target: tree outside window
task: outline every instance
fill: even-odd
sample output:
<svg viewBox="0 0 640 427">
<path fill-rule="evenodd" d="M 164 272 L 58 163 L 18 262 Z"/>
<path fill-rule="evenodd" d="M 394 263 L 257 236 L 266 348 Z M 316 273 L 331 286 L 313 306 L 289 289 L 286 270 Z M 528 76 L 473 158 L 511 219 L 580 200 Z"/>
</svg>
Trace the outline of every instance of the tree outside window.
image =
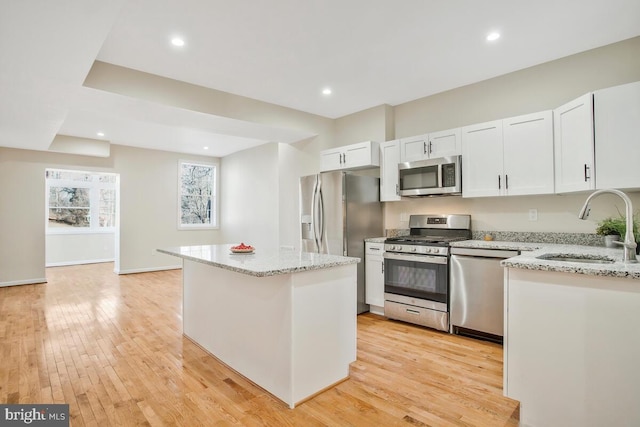
<svg viewBox="0 0 640 427">
<path fill-rule="evenodd" d="M 107 232 L 115 231 L 116 205 L 116 174 L 111 174 L 84 172 L 64 170 L 47 169 L 45 173 L 47 190 L 47 233 Z"/>
<path fill-rule="evenodd" d="M 181 161 L 179 171 L 179 228 L 183 229 L 202 228 L 217 228 L 217 196 L 216 191 L 217 169 L 215 165 Z"/>
</svg>

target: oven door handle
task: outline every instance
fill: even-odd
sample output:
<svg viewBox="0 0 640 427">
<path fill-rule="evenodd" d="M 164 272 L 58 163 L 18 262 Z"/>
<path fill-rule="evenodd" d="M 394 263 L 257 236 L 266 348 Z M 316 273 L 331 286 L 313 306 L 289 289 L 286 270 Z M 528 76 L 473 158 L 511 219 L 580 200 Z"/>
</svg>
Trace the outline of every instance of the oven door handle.
<svg viewBox="0 0 640 427">
<path fill-rule="evenodd" d="M 389 252 L 385 252 L 383 256 L 384 259 L 398 260 L 403 261 L 409 261 L 422 263 L 435 264 L 439 264 L 446 265 L 448 261 L 448 257 L 444 256 L 417 255 L 409 254 L 404 254 Z"/>
</svg>

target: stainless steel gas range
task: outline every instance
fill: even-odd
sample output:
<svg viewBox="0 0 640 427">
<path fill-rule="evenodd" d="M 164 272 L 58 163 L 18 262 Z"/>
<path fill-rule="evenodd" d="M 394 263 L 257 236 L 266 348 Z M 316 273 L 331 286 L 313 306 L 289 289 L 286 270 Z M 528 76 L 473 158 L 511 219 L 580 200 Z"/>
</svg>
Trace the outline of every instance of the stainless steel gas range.
<svg viewBox="0 0 640 427">
<path fill-rule="evenodd" d="M 385 316 L 391 319 L 396 319 L 425 326 L 444 331 L 449 331 L 449 242 L 471 239 L 470 215 L 411 215 L 409 223 L 410 235 L 385 239 L 384 266 Z"/>
</svg>

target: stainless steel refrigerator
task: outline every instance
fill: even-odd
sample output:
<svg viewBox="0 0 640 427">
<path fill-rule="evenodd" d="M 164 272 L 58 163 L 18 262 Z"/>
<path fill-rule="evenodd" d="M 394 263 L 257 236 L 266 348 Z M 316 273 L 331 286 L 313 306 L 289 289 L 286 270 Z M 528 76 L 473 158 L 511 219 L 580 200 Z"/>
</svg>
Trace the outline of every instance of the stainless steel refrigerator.
<svg viewBox="0 0 640 427">
<path fill-rule="evenodd" d="M 382 204 L 379 200 L 379 178 L 336 171 L 301 177 L 300 186 L 301 250 L 307 252 L 325 253 L 336 255 L 359 257 L 361 261 L 357 266 L 357 313 L 367 312 L 370 308 L 365 302 L 364 251 L 364 238 L 384 236 L 383 223 Z"/>
</svg>

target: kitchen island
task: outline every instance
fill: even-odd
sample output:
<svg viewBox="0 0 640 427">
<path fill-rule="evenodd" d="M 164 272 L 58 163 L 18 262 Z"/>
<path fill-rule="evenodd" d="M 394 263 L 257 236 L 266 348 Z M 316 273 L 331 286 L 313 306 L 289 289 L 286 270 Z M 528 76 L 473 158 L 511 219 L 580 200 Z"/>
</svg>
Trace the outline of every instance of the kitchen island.
<svg viewBox="0 0 640 427">
<path fill-rule="evenodd" d="M 541 244 L 539 249 L 502 261 L 505 271 L 505 316 L 504 391 L 506 396 L 520 401 L 520 423 L 527 426 L 640 426 L 640 407 L 637 400 L 640 395 L 640 335 L 637 330 L 640 323 L 640 264 L 622 263 L 622 249 Z"/>
<path fill-rule="evenodd" d="M 291 250 L 256 251 L 251 254 L 233 254 L 230 250 L 231 245 L 206 245 L 158 249 L 163 253 L 183 258 L 183 333 L 218 359 L 293 408 L 297 404 L 349 377 L 349 365 L 356 360 L 356 268 L 359 258 L 299 252 Z"/>
</svg>

